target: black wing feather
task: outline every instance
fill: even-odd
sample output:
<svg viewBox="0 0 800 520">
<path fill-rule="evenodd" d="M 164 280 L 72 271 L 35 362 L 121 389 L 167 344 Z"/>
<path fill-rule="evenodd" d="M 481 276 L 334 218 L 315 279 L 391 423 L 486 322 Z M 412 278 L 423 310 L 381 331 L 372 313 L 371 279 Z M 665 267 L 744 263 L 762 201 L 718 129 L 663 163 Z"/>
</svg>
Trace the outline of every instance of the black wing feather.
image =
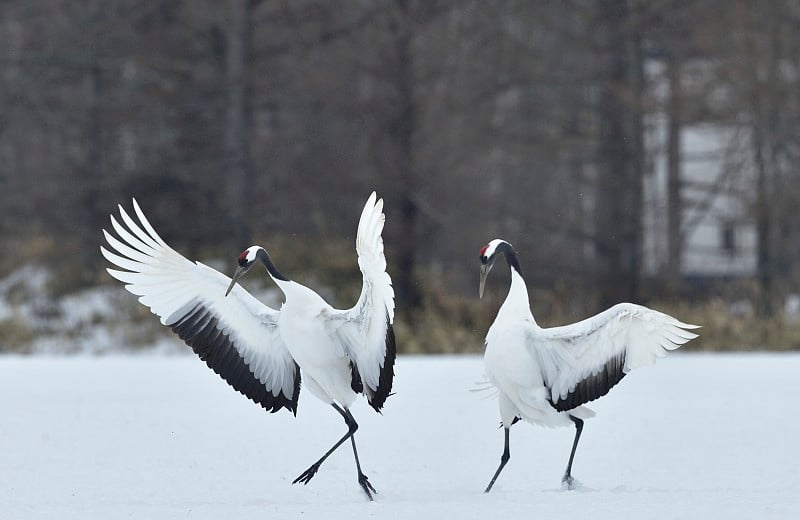
<svg viewBox="0 0 800 520">
<path fill-rule="evenodd" d="M 388 315 L 386 317 L 387 322 L 386 339 L 385 338 L 386 352 L 379 377 L 379 384 L 368 403 L 379 413 L 388 396 L 391 395 L 394 373 L 393 368 L 396 358 L 396 348 L 394 331 Z"/>
<path fill-rule="evenodd" d="M 294 391 L 292 396 L 285 396 L 282 391 L 276 396 L 263 384 L 259 381 L 238 351 L 228 335 L 223 333 L 216 316 L 201 303 L 197 303 L 181 318 L 171 324 L 170 328 L 214 371 L 236 390 L 272 413 L 284 408 L 296 415 L 301 379 L 299 366 L 295 363 Z"/>
<path fill-rule="evenodd" d="M 581 381 L 563 398 L 551 402 L 555 409 L 559 411 L 568 411 L 588 402 L 592 401 L 608 393 L 626 374 L 623 369 L 625 364 L 625 349 L 619 355 L 612 358 L 597 372 L 585 378 Z"/>
</svg>

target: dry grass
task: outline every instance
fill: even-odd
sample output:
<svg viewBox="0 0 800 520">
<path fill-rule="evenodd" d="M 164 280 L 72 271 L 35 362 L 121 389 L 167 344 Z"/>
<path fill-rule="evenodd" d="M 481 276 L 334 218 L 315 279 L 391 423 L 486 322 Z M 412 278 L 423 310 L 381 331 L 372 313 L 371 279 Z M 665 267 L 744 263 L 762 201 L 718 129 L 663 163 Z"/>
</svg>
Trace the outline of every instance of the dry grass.
<svg viewBox="0 0 800 520">
<path fill-rule="evenodd" d="M 399 351 L 406 353 L 474 353 L 483 351 L 483 340 L 498 307 L 491 302 L 447 296 L 441 290 L 425 296 L 425 308 L 409 313 L 398 312 L 395 327 Z M 683 321 L 703 326 L 698 331 L 699 337 L 686 345 L 683 349 L 696 351 L 800 350 L 800 320 L 788 320 L 780 316 L 762 320 L 750 313 L 737 312 L 729 303 L 721 300 L 702 303 L 663 304 L 655 301 L 648 306 L 672 315 Z M 543 326 L 566 324 L 587 317 L 558 314 L 536 316 Z"/>
<path fill-rule="evenodd" d="M 28 354 L 34 337 L 34 333 L 28 325 L 26 321 L 18 317 L 12 317 L 0 320 L 0 351 L 21 354 Z"/>
<path fill-rule="evenodd" d="M 395 332 L 400 353 L 482 353 L 485 334 L 505 294 L 490 292 L 484 300 L 454 295 L 431 279 L 424 279 L 420 286 L 426 288 L 421 309 L 408 310 L 398 307 L 395 319 Z M 672 315 L 684 321 L 701 325 L 700 337 L 686 345 L 686 350 L 751 350 L 756 349 L 785 350 L 800 349 L 800 320 L 792 320 L 779 316 L 768 319 L 760 319 L 747 310 L 739 310 L 729 302 L 719 299 L 701 303 L 680 303 L 650 302 L 649 306 Z M 295 279 L 317 289 L 336 307 L 348 307 L 356 301 L 361 288 L 361 275 L 355 262 L 355 252 L 350 241 L 319 240 L 312 249 L 306 241 L 286 236 L 277 236 L 265 243 L 275 250 L 275 261 Z M 119 336 L 120 344 L 135 348 L 153 342 L 171 333 L 132 298 L 122 300 L 129 305 L 120 304 L 119 323 L 107 323 Z M 58 265 L 45 265 L 45 259 L 51 256 L 55 242 L 45 238 L 32 238 L 24 247 L 28 262 L 39 263 L 54 271 L 45 290 L 52 299 L 72 293 L 79 282 L 77 255 L 62 256 Z M 532 290 L 537 319 L 544 326 L 560 325 L 582 319 L 588 316 L 571 314 L 568 306 L 569 295 Z M 22 319 L 12 315 L 0 319 L 0 349 L 25 353 L 36 339 L 36 330 Z M 33 298 L 28 289 L 10 287 L 5 296 L 8 303 L 14 306 Z M 98 262 L 93 283 L 113 283 L 104 271 L 102 262 Z M 248 286 L 261 283 L 256 276 L 247 281 Z M 6 261 L 1 267 L 7 272 L 14 267 Z M 234 260 L 232 256 L 229 263 L 232 271 Z"/>
<path fill-rule="evenodd" d="M 730 350 L 738 351 L 749 350 L 791 350 L 800 349 L 800 321 L 785 319 L 782 315 L 766 319 L 756 317 L 752 312 L 736 312 L 729 302 L 714 300 L 709 302 L 699 303 L 682 303 L 674 305 L 656 303 L 651 306 L 685 321 L 703 326 L 698 332 L 701 336 L 687 344 L 686 349 L 711 351 Z"/>
</svg>

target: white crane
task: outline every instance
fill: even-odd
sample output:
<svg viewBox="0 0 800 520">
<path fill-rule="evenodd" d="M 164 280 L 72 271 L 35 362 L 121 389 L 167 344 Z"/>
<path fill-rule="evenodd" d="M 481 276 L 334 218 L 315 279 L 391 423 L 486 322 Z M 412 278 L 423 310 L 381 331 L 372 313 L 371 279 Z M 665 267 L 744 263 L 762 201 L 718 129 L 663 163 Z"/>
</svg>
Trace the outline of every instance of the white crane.
<svg viewBox="0 0 800 520">
<path fill-rule="evenodd" d="M 120 216 L 127 230 L 111 215 L 111 224 L 120 239 L 103 230 L 107 243 L 116 253 L 101 247 L 102 254 L 109 262 L 124 270 L 108 269 L 111 276 L 127 284 L 126 288 L 186 342 L 207 365 L 239 392 L 273 413 L 284 408 L 296 414 L 302 374 L 309 392 L 333 407 L 344 419 L 348 429 L 346 434 L 292 483 L 308 484 L 328 456 L 350 438 L 360 485 L 370 500 L 375 490 L 361 469 L 354 437 L 358 426 L 349 409 L 359 393 L 363 393 L 372 407 L 379 412 L 390 394 L 396 353 L 393 329 L 394 293 L 386 267 L 381 235 L 385 220 L 382 201 L 372 192 L 360 216 L 356 240 L 358 263 L 363 275 L 363 288 L 355 306 L 346 310 L 335 309 L 309 288 L 290 280 L 276 268 L 266 250 L 259 246 L 251 246 L 238 256 L 238 266 L 232 279 L 198 262 L 191 262 L 166 244 L 155 231 L 134 199 L 133 204 L 138 223 L 119 205 Z M 259 261 L 286 298 L 279 311 L 262 304 L 236 282 Z"/>
<path fill-rule="evenodd" d="M 604 395 L 631 370 L 650 363 L 698 336 L 687 330 L 699 327 L 683 323 L 670 316 L 645 307 L 629 303 L 618 304 L 592 317 L 570 325 L 550 328 L 539 327 L 531 313 L 527 289 L 516 252 L 509 242 L 495 238 L 480 250 L 481 263 L 479 297 L 483 296 L 485 281 L 498 255 L 504 255 L 511 271 L 511 285 L 508 294 L 487 334 L 484 361 L 489 383 L 497 389 L 499 409 L 505 438 L 501 462 L 484 492 L 489 492 L 510 457 L 509 436 L 511 426 L 520 420 L 549 427 L 575 425 L 576 431 L 562 485 L 573 490 L 572 464 L 585 419 L 593 417 L 595 413 L 583 405 Z"/>
</svg>

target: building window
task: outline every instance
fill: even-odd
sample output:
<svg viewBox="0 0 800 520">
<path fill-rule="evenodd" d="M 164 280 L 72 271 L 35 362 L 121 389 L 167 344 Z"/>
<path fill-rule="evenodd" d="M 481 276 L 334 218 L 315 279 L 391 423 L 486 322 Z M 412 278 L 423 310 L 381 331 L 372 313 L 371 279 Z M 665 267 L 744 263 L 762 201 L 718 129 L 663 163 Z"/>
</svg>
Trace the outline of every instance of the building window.
<svg viewBox="0 0 800 520">
<path fill-rule="evenodd" d="M 720 226 L 721 238 L 721 247 L 724 252 L 732 256 L 736 251 L 737 247 L 736 240 L 736 225 L 731 221 L 723 221 Z"/>
</svg>

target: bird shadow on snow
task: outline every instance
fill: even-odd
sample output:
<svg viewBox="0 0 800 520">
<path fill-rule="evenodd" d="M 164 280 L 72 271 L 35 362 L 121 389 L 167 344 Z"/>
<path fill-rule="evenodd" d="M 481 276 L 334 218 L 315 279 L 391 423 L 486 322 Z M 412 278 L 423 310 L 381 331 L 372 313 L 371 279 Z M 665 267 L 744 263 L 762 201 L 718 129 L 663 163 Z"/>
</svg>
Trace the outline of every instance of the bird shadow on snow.
<svg viewBox="0 0 800 520">
<path fill-rule="evenodd" d="M 568 489 L 564 483 L 560 488 L 546 489 L 541 490 L 542 493 L 568 493 L 573 492 L 584 493 L 602 493 L 625 494 L 655 493 L 696 492 L 736 492 L 735 488 L 711 488 L 702 490 L 687 488 L 682 489 L 664 488 L 640 487 L 633 487 L 623 484 L 608 488 L 595 488 L 587 486 L 575 480 L 571 489 Z"/>
<path fill-rule="evenodd" d="M 635 492 L 636 490 L 614 488 L 612 489 L 600 489 L 587 486 L 577 480 L 573 480 L 572 486 L 568 487 L 567 483 L 563 483 L 560 487 L 556 488 L 532 489 L 528 488 L 498 489 L 484 495 L 490 496 L 496 493 L 506 494 L 525 493 L 537 492 L 544 493 L 552 493 L 559 494 L 603 492 L 613 492 L 618 491 Z M 620 488 L 625 488 L 625 486 L 620 486 Z"/>
<path fill-rule="evenodd" d="M 590 487 L 585 485 L 578 480 L 574 480 L 571 486 L 569 486 L 564 482 L 559 488 L 542 489 L 541 492 L 546 493 L 583 493 L 600 492 L 605 490 Z"/>
<path fill-rule="evenodd" d="M 584 485 L 583 483 L 578 480 L 573 478 L 572 484 L 567 484 L 566 482 L 562 482 L 561 488 L 557 491 L 570 491 L 585 492 L 598 491 L 598 490 Z"/>
</svg>

